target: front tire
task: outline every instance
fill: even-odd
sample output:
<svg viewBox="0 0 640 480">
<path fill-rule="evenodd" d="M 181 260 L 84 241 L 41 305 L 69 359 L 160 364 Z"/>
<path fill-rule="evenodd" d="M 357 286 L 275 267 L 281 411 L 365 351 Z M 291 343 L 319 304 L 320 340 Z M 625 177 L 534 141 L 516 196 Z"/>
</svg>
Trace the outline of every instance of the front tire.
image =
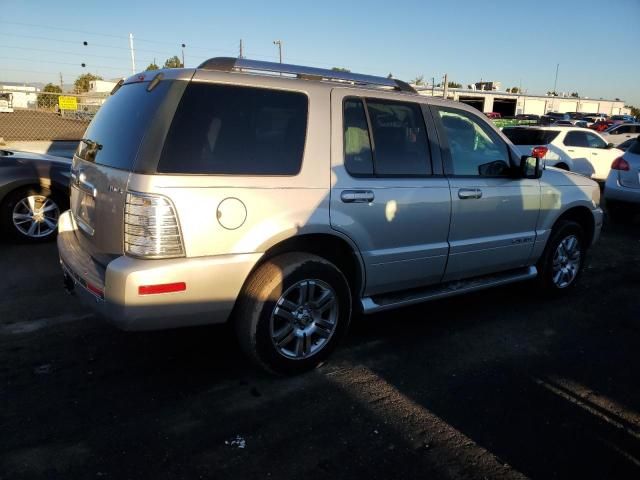
<svg viewBox="0 0 640 480">
<path fill-rule="evenodd" d="M 234 316 L 236 331 L 241 348 L 258 365 L 269 372 L 281 374 L 296 374 L 312 369 L 323 362 L 335 348 L 347 331 L 351 316 L 351 294 L 347 280 L 337 267 L 325 259 L 314 255 L 302 253 L 287 253 L 266 261 L 252 274 L 240 295 Z"/>
<path fill-rule="evenodd" d="M 539 281 L 542 287 L 549 292 L 558 294 L 567 292 L 574 287 L 583 269 L 586 257 L 586 245 L 584 229 L 576 221 L 564 220 L 554 226 L 549 241 L 541 258 L 537 265 L 539 273 Z"/>
</svg>

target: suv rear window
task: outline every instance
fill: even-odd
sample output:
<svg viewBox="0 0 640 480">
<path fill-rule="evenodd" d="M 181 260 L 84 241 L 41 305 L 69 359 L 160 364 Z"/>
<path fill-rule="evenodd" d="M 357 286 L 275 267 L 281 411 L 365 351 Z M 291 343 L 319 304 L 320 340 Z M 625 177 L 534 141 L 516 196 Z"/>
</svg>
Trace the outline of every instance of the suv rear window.
<svg viewBox="0 0 640 480">
<path fill-rule="evenodd" d="M 303 93 L 254 88 L 193 82 L 187 87 L 178 107 L 166 139 L 158 167 L 159 173 L 263 175 L 295 175 L 300 171 L 304 149 L 307 123 L 308 99 Z"/>
<path fill-rule="evenodd" d="M 119 169 L 133 170 L 136 156 L 139 146 L 151 120 L 167 95 L 173 82 L 167 81 L 162 81 L 148 93 L 149 82 L 142 82 L 123 85 L 111 96 L 107 100 L 99 110 L 86 131 L 85 138 L 98 143 L 102 147 L 94 158 L 97 164 Z M 86 148 L 79 148 L 75 154 L 88 161 Z"/>
<path fill-rule="evenodd" d="M 559 135 L 560 131 L 545 130 L 535 129 L 510 127 L 512 128 L 504 128 L 503 133 L 516 145 L 545 145 L 550 143 Z"/>
</svg>

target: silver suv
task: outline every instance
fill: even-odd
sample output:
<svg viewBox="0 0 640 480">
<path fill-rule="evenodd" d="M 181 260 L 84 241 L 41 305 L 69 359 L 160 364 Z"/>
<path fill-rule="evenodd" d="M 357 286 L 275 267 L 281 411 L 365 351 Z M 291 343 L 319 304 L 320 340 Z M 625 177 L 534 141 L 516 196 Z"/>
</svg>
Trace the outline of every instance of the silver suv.
<svg viewBox="0 0 640 480">
<path fill-rule="evenodd" d="M 139 73 L 120 84 L 92 121 L 73 159 L 70 210 L 60 216 L 58 246 L 67 289 L 86 299 L 109 320 L 125 330 L 149 330 L 233 321 L 242 347 L 262 368 L 287 373 L 307 370 L 325 359 L 344 335 L 354 310 L 366 314 L 536 277 L 542 287 L 561 293 L 574 285 L 584 263 L 586 251 L 599 236 L 602 222 L 598 184 L 585 177 L 543 166 L 537 158 L 520 156 L 514 146 L 479 112 L 462 104 L 418 95 L 408 84 L 392 79 L 243 59 L 215 58 L 195 68 Z"/>
</svg>

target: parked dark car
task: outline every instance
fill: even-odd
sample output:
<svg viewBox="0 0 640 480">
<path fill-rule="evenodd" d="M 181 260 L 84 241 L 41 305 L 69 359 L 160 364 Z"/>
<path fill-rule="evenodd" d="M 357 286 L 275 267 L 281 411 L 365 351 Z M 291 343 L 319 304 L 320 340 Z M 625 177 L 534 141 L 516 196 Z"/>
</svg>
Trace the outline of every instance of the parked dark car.
<svg viewBox="0 0 640 480">
<path fill-rule="evenodd" d="M 514 117 L 518 120 L 536 120 L 536 121 L 540 120 L 540 116 L 535 114 L 518 114 Z"/>
<path fill-rule="evenodd" d="M 58 217 L 68 206 L 71 160 L 59 157 L 9 150 L 0 150 L 0 228 L 4 236 L 9 236 L 16 240 L 27 242 L 34 242 L 50 240 L 56 235 Z"/>
</svg>

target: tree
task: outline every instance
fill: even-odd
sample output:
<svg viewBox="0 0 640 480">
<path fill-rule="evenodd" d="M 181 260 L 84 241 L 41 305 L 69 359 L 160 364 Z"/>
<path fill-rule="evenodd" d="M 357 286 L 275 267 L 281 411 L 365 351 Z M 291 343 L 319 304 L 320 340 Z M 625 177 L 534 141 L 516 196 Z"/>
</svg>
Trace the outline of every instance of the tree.
<svg viewBox="0 0 640 480">
<path fill-rule="evenodd" d="M 84 93 L 89 91 L 90 82 L 96 80 L 102 80 L 104 79 L 100 76 L 89 73 L 80 75 L 74 82 L 74 87 L 75 93 Z"/>
<path fill-rule="evenodd" d="M 164 68 L 182 68 L 183 66 L 179 58 L 179 57 L 174 55 L 174 56 L 169 58 L 165 61 L 163 69 Z"/>
<path fill-rule="evenodd" d="M 388 79 L 392 79 L 393 77 L 392 73 L 389 73 L 387 76 Z"/>
<path fill-rule="evenodd" d="M 415 84 L 413 85 L 420 86 L 425 85 L 424 79 L 424 75 L 418 75 L 420 76 L 416 76 L 414 79 L 410 80 L 410 83 Z"/>
<path fill-rule="evenodd" d="M 341 72 L 349 73 L 351 72 L 349 69 L 341 67 L 332 67 L 331 69 L 332 71 Z"/>
<path fill-rule="evenodd" d="M 517 87 L 511 87 L 511 89 L 507 89 L 507 92 L 514 93 L 519 93 L 520 91 L 521 90 Z"/>
<path fill-rule="evenodd" d="M 580 97 L 578 92 L 573 92 L 569 95 L 574 98 L 578 98 Z"/>
<path fill-rule="evenodd" d="M 558 96 L 557 92 L 553 91 L 549 91 L 545 94 L 548 96 Z"/>
<path fill-rule="evenodd" d="M 155 60 L 147 66 L 145 70 L 146 71 L 158 70 L 160 68 L 155 62 Z"/>
<path fill-rule="evenodd" d="M 462 84 L 453 81 L 449 81 L 448 84 L 448 88 L 462 88 Z"/>
<path fill-rule="evenodd" d="M 634 117 L 640 117 L 640 108 L 634 107 L 636 106 L 626 105 L 625 107 L 630 109 L 631 113 Z"/>
<path fill-rule="evenodd" d="M 53 109 L 58 103 L 58 94 L 62 93 L 60 86 L 49 83 L 43 87 L 43 92 L 51 92 L 49 93 L 38 94 L 37 99 L 37 104 L 38 108 Z"/>
</svg>

